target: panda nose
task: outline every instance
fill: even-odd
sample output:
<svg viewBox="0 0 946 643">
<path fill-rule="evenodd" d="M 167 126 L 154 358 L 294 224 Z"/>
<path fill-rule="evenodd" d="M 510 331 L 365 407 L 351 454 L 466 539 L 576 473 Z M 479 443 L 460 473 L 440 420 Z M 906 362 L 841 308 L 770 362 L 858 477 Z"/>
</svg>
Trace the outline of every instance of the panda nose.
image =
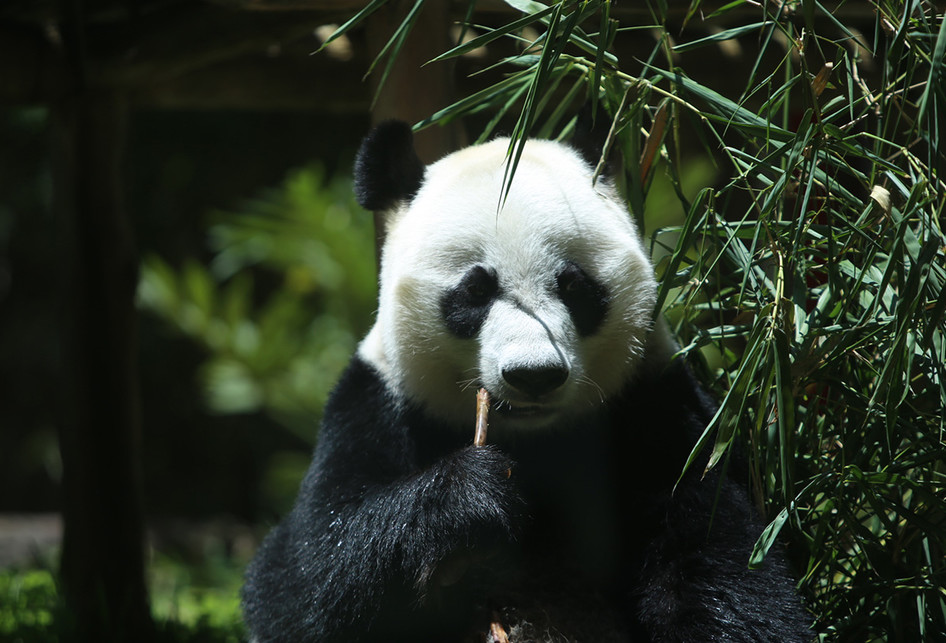
<svg viewBox="0 0 946 643">
<path fill-rule="evenodd" d="M 503 377 L 508 384 L 519 391 L 534 397 L 538 397 L 554 390 L 563 385 L 568 376 L 568 369 L 561 366 L 543 366 L 539 367 L 527 367 L 503 369 L 502 373 Z"/>
</svg>

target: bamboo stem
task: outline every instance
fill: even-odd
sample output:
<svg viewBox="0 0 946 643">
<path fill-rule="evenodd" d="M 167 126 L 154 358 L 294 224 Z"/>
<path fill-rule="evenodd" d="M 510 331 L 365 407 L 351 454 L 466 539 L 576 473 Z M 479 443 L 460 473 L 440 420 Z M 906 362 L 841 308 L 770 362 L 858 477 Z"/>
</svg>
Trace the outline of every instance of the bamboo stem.
<svg viewBox="0 0 946 643">
<path fill-rule="evenodd" d="M 484 446 L 486 443 L 486 439 L 488 424 L 488 411 L 490 402 L 489 393 L 484 388 L 480 388 L 477 394 L 477 404 L 476 423 L 474 441 L 474 446 Z"/>
</svg>

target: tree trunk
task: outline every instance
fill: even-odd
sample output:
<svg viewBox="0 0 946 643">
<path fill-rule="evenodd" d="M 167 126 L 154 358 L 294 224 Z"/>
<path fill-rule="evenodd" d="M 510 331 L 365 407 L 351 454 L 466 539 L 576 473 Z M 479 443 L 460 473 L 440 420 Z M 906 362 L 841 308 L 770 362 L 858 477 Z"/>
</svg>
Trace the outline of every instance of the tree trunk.
<svg viewBox="0 0 946 643">
<path fill-rule="evenodd" d="M 122 208 L 122 165 L 126 111 L 123 96 L 111 91 L 85 90 L 54 108 L 52 116 L 54 192 L 63 261 L 63 308 L 60 321 L 63 353 L 63 417 L 60 422 L 60 444 L 63 466 L 62 500 L 64 529 L 61 562 L 62 593 L 67 609 L 67 641 L 131 641 L 147 643 L 154 638 L 144 575 L 144 528 L 140 455 L 140 433 L 135 296 L 137 263 L 131 227 Z"/>
</svg>

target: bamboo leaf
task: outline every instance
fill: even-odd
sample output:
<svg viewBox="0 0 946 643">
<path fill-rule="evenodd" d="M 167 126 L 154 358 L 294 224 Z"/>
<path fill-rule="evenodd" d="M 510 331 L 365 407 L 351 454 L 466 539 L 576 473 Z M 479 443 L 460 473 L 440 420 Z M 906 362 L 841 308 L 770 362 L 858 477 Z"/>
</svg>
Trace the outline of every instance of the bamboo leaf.
<svg viewBox="0 0 946 643">
<path fill-rule="evenodd" d="M 686 219 L 680 231 L 675 248 L 668 260 L 658 291 L 655 307 L 655 314 L 662 312 L 670 290 L 678 285 L 672 278 L 677 272 L 682 261 L 691 247 L 698 230 L 702 229 L 706 220 L 706 210 L 712 208 L 713 192 L 712 188 L 704 188 L 692 204 L 686 215 Z"/>
<path fill-rule="evenodd" d="M 543 92 L 552 68 L 556 62 L 577 22 L 578 12 L 574 11 L 566 17 L 563 26 L 559 30 L 564 3 L 559 3 L 550 18 L 547 34 L 540 58 L 533 69 L 532 82 L 519 118 L 511 136 L 500 199 L 498 206 L 500 210 L 507 196 L 527 139 L 531 133 L 538 109 L 538 95 Z"/>
<path fill-rule="evenodd" d="M 946 16 L 940 14 L 940 27 L 938 32 L 930 61 L 930 71 L 919 103 L 916 120 L 921 123 L 926 115 L 930 102 L 930 91 L 938 87 L 939 93 L 943 94 L 943 84 L 946 80 L 943 76 L 944 62 L 946 58 Z"/>
<path fill-rule="evenodd" d="M 675 53 L 681 53 L 699 48 L 711 44 L 737 38 L 747 33 L 757 31 L 768 24 L 768 21 L 762 21 L 721 31 L 693 41 L 676 45 L 672 48 Z"/>
<path fill-rule="evenodd" d="M 529 84 L 522 82 L 514 92 L 508 94 L 503 104 L 498 106 L 491 101 L 489 105 L 491 109 L 495 110 L 495 114 L 483 129 L 483 131 L 475 142 L 480 143 L 487 141 L 492 135 L 495 128 L 501 120 L 522 98 L 529 88 Z"/>
<path fill-rule="evenodd" d="M 749 567 L 752 569 L 759 569 L 763 563 L 765 558 L 775 543 L 778 536 L 787 521 L 789 514 L 787 508 L 782 508 L 776 516 L 766 527 L 755 544 L 749 560 Z"/>
<path fill-rule="evenodd" d="M 764 118 L 726 98 L 714 91 L 687 78 L 679 73 L 671 73 L 655 67 L 647 66 L 651 71 L 664 78 L 671 81 L 686 92 L 704 101 L 721 116 L 720 122 L 737 124 L 750 128 L 755 132 L 780 141 L 788 141 L 792 139 L 791 133 L 783 129 L 776 127 Z"/>
<path fill-rule="evenodd" d="M 747 4 L 748 0 L 734 0 L 726 4 L 713 11 L 706 16 L 707 20 L 718 17 Z"/>
<path fill-rule="evenodd" d="M 593 73 L 591 98 L 592 102 L 591 109 L 593 114 L 598 114 L 598 101 L 600 84 L 603 72 L 603 64 L 605 55 L 610 39 L 609 33 L 613 26 L 610 17 L 610 2 L 604 3 L 604 9 L 601 13 L 601 18 L 597 50 L 596 53 Z"/>
<path fill-rule="evenodd" d="M 780 470 L 782 477 L 782 488 L 789 497 L 793 496 L 794 484 L 791 474 L 793 470 L 791 463 L 794 451 L 795 411 L 795 403 L 792 391 L 791 360 L 786 334 L 781 328 L 773 330 L 772 348 L 773 352 L 772 360 L 775 366 L 775 400 L 778 423 L 779 439 Z"/>
<path fill-rule="evenodd" d="M 421 121 L 414 126 L 415 130 L 422 129 L 438 122 L 445 121 L 464 113 L 475 113 L 484 109 L 492 108 L 498 100 L 502 100 L 510 93 L 518 92 L 520 86 L 528 88 L 531 77 L 530 70 L 524 70 L 497 83 L 458 101 L 440 110 L 429 117 Z"/>
<path fill-rule="evenodd" d="M 644 149 L 641 156 L 640 167 L 641 183 L 646 186 L 648 181 L 655 158 L 662 144 L 663 144 L 669 112 L 669 100 L 664 100 L 659 105 L 650 131 L 647 138 Z"/>
<path fill-rule="evenodd" d="M 541 3 L 531 0 L 503 0 L 507 5 L 524 13 L 532 14 L 542 11 L 549 7 Z"/>
<path fill-rule="evenodd" d="M 382 6 L 388 2 L 388 0 L 371 0 L 371 2 L 358 12 L 351 18 L 336 29 L 323 43 L 319 50 L 320 51 L 337 38 L 345 34 L 353 28 L 357 26 L 366 18 Z"/>
<path fill-rule="evenodd" d="M 713 429 L 719 426 L 722 419 L 727 415 L 732 418 L 741 417 L 748 400 L 746 393 L 749 383 L 755 374 L 760 359 L 765 352 L 763 337 L 767 330 L 766 324 L 760 322 L 754 328 L 747 341 L 747 349 L 734 380 L 733 385 L 719 406 L 714 416 L 707 425 L 692 449 L 677 480 L 678 484 L 711 438 Z M 730 424 L 726 429 L 726 434 L 723 439 L 723 443 L 728 444 L 734 427 Z M 719 455 L 716 460 L 709 462 L 703 471 L 704 475 L 719 461 Z"/>
<path fill-rule="evenodd" d="M 540 20 L 553 12 L 556 8 L 552 6 L 543 9 L 535 13 L 531 13 L 503 26 L 489 31 L 479 36 L 457 46 L 433 58 L 430 63 L 437 62 L 461 56 L 475 49 L 486 46 L 498 39 L 520 30 Z"/>
<path fill-rule="evenodd" d="M 558 103 L 539 132 L 538 137 L 544 139 L 550 139 L 554 137 L 554 131 L 558 124 L 565 115 L 574 110 L 573 104 L 579 93 L 586 83 L 584 75 L 579 75 L 575 80 L 565 95 Z"/>
<path fill-rule="evenodd" d="M 365 76 L 370 75 L 380 60 L 387 56 L 387 62 L 378 83 L 376 91 L 372 101 L 373 106 L 382 90 L 404 43 L 418 17 L 425 0 L 416 0 L 411 9 L 385 45 L 369 66 Z"/>
<path fill-rule="evenodd" d="M 830 21 L 848 38 L 859 46 L 865 49 L 869 49 L 867 44 L 860 35 L 850 29 L 835 16 L 833 12 L 829 10 L 819 1 L 815 0 L 814 4 L 817 8 L 819 13 Z"/>
</svg>

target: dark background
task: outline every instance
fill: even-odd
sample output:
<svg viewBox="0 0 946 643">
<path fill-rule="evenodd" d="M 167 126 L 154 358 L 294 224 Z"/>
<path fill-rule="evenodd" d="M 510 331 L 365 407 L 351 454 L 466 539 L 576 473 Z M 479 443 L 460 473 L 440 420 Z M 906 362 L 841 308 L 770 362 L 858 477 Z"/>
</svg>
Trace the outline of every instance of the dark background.
<svg viewBox="0 0 946 643">
<path fill-rule="evenodd" d="M 0 154 L 0 194 L 5 195 L 0 206 L 0 388 L 4 391 L 0 420 L 0 512 L 51 512 L 59 509 L 58 487 L 61 473 L 56 432 L 61 371 L 57 321 L 62 280 L 56 216 L 50 212 L 50 174 L 44 110 L 7 110 L 3 114 Z M 207 214 L 214 209 L 234 207 L 281 181 L 287 171 L 318 159 L 329 173 L 348 173 L 358 139 L 370 124 L 366 114 L 351 115 L 283 112 L 139 110 L 132 117 L 127 150 L 128 187 L 126 197 L 141 255 L 156 253 L 175 264 L 187 257 L 205 257 Z M 143 314 L 140 323 L 140 370 L 146 514 L 195 517 L 222 514 L 247 522 L 261 518 L 258 488 L 261 469 L 273 451 L 310 448 L 263 414 L 224 416 L 208 413 L 195 374 L 204 354 L 194 343 L 174 333 L 152 315 Z"/>
</svg>

